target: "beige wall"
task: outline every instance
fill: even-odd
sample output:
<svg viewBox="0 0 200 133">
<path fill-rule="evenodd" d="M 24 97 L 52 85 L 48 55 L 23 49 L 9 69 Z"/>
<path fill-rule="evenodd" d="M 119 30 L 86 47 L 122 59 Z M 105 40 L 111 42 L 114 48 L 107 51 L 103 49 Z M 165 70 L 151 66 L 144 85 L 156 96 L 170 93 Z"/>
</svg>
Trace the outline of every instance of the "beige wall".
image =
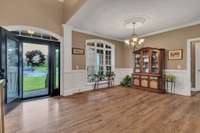
<svg viewBox="0 0 200 133">
<path fill-rule="evenodd" d="M 187 43 L 187 39 L 196 38 L 196 37 L 200 37 L 200 25 L 197 25 L 193 26 L 176 30 L 159 34 L 146 37 L 145 44 L 145 46 L 149 46 L 153 47 L 164 48 L 167 50 L 183 49 L 183 60 L 168 60 L 166 57 L 166 64 L 167 69 L 178 69 L 177 66 L 180 65 L 181 67 L 181 69 L 186 69 L 186 65 L 187 49 L 186 51 Z M 166 56 L 167 57 L 168 57 L 167 53 Z"/>
<path fill-rule="evenodd" d="M 15 25 L 20 25 L 33 26 L 49 30 L 58 34 L 62 35 L 62 30 L 63 18 L 63 3 L 58 2 L 58 0 L 19 0 L 15 1 L 11 0 L 1 0 L 0 5 L 0 25 L 2 26 Z"/>
<path fill-rule="evenodd" d="M 65 0 L 64 5 L 65 9 L 64 7 L 64 20 L 65 22 L 69 20 L 81 7 L 86 1 L 87 0 Z"/>
<path fill-rule="evenodd" d="M 57 0 L 0 0 L 0 26 L 19 25 L 33 26 L 36 27 L 45 29 L 56 33 L 60 35 L 64 34 L 63 33 L 62 28 L 62 24 L 66 23 L 66 21 L 70 19 L 80 8 L 84 3 L 87 0 L 67 0 L 63 3 L 62 3 Z"/>
<path fill-rule="evenodd" d="M 115 64 L 116 68 L 128 68 L 132 67 L 132 57 L 131 50 L 127 49 L 123 42 L 116 41 L 109 39 L 99 37 L 82 33 L 73 31 L 72 38 L 72 47 L 85 49 L 85 44 L 86 40 L 91 39 L 102 39 L 111 43 L 115 45 Z M 76 65 L 80 66 L 79 67 L 79 69 L 85 69 L 86 62 L 85 55 L 72 55 L 72 65 L 73 69 L 76 69 Z"/>
</svg>

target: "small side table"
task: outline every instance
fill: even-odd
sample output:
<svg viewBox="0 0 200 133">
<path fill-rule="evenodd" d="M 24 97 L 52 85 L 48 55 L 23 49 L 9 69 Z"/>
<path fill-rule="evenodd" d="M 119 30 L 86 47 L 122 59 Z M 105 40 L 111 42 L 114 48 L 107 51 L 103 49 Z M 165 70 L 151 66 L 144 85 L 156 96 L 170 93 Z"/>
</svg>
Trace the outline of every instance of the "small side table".
<svg viewBox="0 0 200 133">
<path fill-rule="evenodd" d="M 165 86 L 166 90 L 168 90 L 170 86 L 170 88 L 171 92 L 170 90 L 171 94 L 175 94 L 175 90 L 176 82 L 174 81 L 166 80 L 165 82 Z"/>
<path fill-rule="evenodd" d="M 114 87 L 114 81 L 115 75 L 111 76 L 109 76 L 105 79 L 104 80 L 100 80 L 100 77 L 98 76 L 96 76 L 95 82 L 93 90 L 94 90 L 98 89 L 100 84 L 107 84 L 108 89 L 109 88 Z M 100 82 L 103 81 L 103 83 Z"/>
</svg>

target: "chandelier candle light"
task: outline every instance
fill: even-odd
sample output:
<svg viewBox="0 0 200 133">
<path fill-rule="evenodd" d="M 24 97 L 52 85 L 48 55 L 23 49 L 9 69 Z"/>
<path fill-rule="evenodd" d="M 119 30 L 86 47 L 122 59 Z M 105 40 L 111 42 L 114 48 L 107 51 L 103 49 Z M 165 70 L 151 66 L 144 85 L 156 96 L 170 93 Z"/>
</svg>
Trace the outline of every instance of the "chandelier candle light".
<svg viewBox="0 0 200 133">
<path fill-rule="evenodd" d="M 130 39 L 128 39 L 124 41 L 126 45 L 131 47 L 131 49 L 132 47 L 134 51 L 139 49 L 143 47 L 144 39 L 143 38 L 139 38 L 137 34 L 136 33 L 136 22 L 131 23 L 133 24 L 133 33 Z"/>
</svg>

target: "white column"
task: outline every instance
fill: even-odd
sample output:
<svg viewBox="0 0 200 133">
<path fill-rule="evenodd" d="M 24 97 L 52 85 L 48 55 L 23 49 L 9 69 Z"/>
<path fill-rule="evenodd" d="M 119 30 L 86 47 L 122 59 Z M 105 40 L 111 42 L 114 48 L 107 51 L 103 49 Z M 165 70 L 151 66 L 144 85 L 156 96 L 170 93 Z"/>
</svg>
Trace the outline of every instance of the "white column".
<svg viewBox="0 0 200 133">
<path fill-rule="evenodd" d="M 63 64 L 64 70 L 64 72 L 71 72 L 72 70 L 72 31 L 73 27 L 69 25 L 65 24 L 63 25 L 64 29 L 64 38 L 63 53 L 63 58 L 64 66 Z"/>
</svg>

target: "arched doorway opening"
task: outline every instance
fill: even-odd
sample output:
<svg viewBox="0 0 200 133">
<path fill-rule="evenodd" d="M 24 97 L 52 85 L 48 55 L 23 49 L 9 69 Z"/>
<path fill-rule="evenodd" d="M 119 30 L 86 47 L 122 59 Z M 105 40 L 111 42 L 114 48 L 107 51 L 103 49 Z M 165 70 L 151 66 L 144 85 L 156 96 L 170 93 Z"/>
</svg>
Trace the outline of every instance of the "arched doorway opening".
<svg viewBox="0 0 200 133">
<path fill-rule="evenodd" d="M 22 99 L 27 99 L 39 97 L 48 96 L 60 95 L 60 44 L 62 41 L 62 37 L 56 34 L 49 31 L 33 27 L 25 26 L 6 26 L 3 28 L 1 28 L 1 48 L 0 46 L 1 54 L 0 66 L 1 68 L 1 78 L 7 79 L 5 98 L 6 104 L 16 103 L 16 101 L 20 101 Z M 3 29 L 6 28 L 7 30 Z"/>
</svg>

